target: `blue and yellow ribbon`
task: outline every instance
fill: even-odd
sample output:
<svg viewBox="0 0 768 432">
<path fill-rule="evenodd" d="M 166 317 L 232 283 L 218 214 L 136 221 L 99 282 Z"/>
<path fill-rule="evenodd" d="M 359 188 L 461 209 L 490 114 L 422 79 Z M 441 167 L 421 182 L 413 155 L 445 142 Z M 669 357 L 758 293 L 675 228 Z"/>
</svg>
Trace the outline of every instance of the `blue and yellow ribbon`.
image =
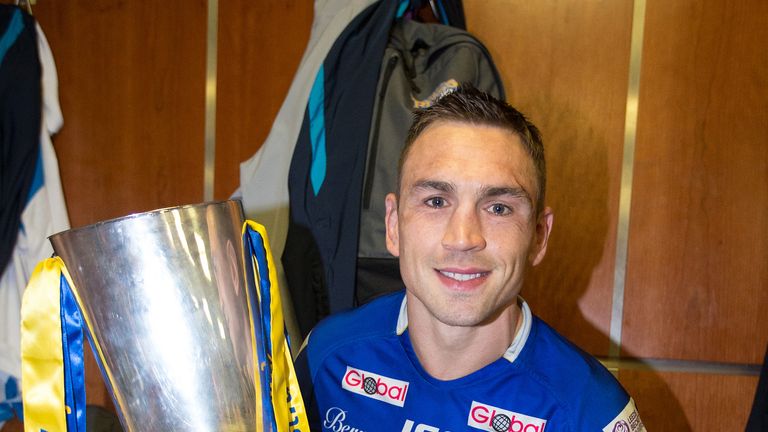
<svg viewBox="0 0 768 432">
<path fill-rule="evenodd" d="M 263 226 L 247 220 L 243 227 L 243 237 L 246 257 L 252 257 L 246 268 L 249 279 L 253 280 L 258 288 L 249 293 L 249 304 L 253 310 L 258 310 L 261 321 L 261 331 L 258 336 L 253 335 L 254 340 L 260 339 L 263 343 L 253 345 L 256 352 L 253 358 L 258 358 L 262 381 L 270 390 L 271 407 L 264 407 L 264 411 L 270 413 L 273 430 L 281 432 L 308 432 L 309 428 L 305 410 L 287 340 L 275 264 L 272 256 L 266 231 Z M 258 298 L 258 308 L 255 302 Z"/>
<path fill-rule="evenodd" d="M 72 293 L 70 277 L 61 259 L 57 257 L 44 260 L 37 265 L 23 296 L 21 313 L 22 391 L 25 431 L 30 432 L 53 431 L 85 432 L 85 395 L 84 378 L 82 316 Z"/>
</svg>

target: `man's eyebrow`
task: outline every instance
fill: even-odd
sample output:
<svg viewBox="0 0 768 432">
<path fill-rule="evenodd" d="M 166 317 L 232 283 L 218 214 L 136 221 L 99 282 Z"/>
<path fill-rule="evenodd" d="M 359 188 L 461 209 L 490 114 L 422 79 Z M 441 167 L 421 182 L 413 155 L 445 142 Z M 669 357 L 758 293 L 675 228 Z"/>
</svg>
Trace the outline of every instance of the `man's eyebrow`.
<svg viewBox="0 0 768 432">
<path fill-rule="evenodd" d="M 455 191 L 455 186 L 448 182 L 432 180 L 420 180 L 413 183 L 412 189 L 431 189 L 443 192 L 448 193 Z"/>
<path fill-rule="evenodd" d="M 520 187 L 487 187 L 482 190 L 480 195 L 487 198 L 492 197 L 496 197 L 506 195 L 510 196 L 514 198 L 523 198 L 531 202 L 531 198 L 527 191 Z"/>
</svg>

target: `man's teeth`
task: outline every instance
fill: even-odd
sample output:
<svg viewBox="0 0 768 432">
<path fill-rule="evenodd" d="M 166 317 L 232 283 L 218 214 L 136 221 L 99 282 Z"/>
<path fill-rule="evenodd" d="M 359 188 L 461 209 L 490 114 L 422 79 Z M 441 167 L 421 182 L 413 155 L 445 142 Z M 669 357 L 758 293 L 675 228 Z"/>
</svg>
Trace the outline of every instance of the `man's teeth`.
<svg viewBox="0 0 768 432">
<path fill-rule="evenodd" d="M 444 271 L 440 271 L 441 274 L 452 279 L 462 282 L 467 281 L 481 277 L 484 273 L 472 273 L 474 274 L 457 273 Z"/>
</svg>

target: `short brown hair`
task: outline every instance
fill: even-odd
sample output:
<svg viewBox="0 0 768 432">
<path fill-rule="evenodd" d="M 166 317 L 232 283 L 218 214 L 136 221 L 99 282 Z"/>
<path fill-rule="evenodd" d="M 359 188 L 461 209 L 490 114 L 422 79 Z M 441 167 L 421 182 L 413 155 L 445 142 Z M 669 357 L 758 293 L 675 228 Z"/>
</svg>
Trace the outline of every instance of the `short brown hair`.
<svg viewBox="0 0 768 432">
<path fill-rule="evenodd" d="M 533 161 L 537 176 L 538 190 L 537 213 L 543 209 L 546 186 L 546 168 L 543 144 L 539 130 L 520 112 L 505 102 L 477 89 L 469 83 L 461 85 L 455 90 L 441 97 L 432 106 L 415 110 L 413 114 L 414 120 L 410 128 L 399 160 L 397 186 L 397 192 L 400 193 L 403 166 L 413 143 L 429 126 L 438 121 L 451 121 L 499 127 L 514 133 L 519 137 L 526 151 Z"/>
</svg>

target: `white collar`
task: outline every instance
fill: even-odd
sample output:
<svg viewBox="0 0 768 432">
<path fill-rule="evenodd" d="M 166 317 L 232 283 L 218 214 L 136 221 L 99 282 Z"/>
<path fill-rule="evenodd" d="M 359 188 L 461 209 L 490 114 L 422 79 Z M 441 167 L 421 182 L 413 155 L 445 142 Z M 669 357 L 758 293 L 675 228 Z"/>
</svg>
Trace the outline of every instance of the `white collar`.
<svg viewBox="0 0 768 432">
<path fill-rule="evenodd" d="M 519 330 L 516 334 L 511 344 L 502 356 L 510 362 L 514 362 L 522 350 L 529 336 L 532 324 L 532 313 L 527 303 L 522 297 L 518 296 L 518 300 L 522 313 L 522 324 Z M 401 303 L 399 314 L 397 322 L 396 332 L 398 336 L 403 334 L 408 327 L 407 306 L 407 295 L 405 295 Z"/>
</svg>

